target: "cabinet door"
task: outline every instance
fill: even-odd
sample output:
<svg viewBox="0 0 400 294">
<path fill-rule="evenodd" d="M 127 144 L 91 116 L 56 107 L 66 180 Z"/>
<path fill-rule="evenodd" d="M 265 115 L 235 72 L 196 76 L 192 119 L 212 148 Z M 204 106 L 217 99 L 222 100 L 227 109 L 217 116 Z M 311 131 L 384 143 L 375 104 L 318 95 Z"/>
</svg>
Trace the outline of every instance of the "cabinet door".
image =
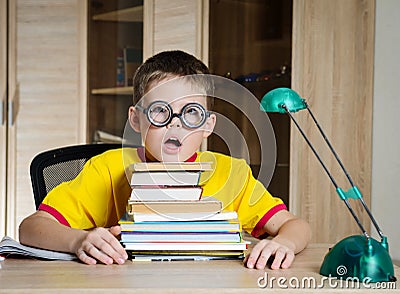
<svg viewBox="0 0 400 294">
<path fill-rule="evenodd" d="M 7 129 L 6 114 L 7 92 L 7 0 L 0 0 L 0 237 L 5 235 L 6 203 L 6 164 L 7 160 L 6 153 L 6 135 Z"/>
<path fill-rule="evenodd" d="M 14 237 L 16 232 L 15 227 L 15 216 L 14 212 L 16 212 L 15 201 L 14 203 L 16 177 L 17 173 L 16 168 L 16 148 L 15 123 L 18 110 L 18 94 L 17 89 L 16 66 L 16 18 L 17 4 L 13 1 L 8 1 L 8 27 L 7 54 L 8 61 L 7 74 L 7 114 L 6 144 L 7 148 L 6 155 L 6 202 L 7 206 L 6 217 L 6 234 Z"/>
<path fill-rule="evenodd" d="M 86 6 L 84 1 L 61 0 L 57 1 L 48 0 L 40 1 L 40 5 L 34 1 L 20 0 L 18 1 L 8 1 L 9 8 L 8 45 L 9 50 L 8 67 L 8 86 L 9 112 L 7 143 L 8 144 L 7 157 L 8 166 L 7 173 L 7 225 L 6 234 L 12 237 L 17 237 L 18 226 L 22 219 L 35 211 L 29 173 L 29 169 L 32 158 L 38 153 L 51 148 L 79 143 L 84 141 L 84 125 L 85 117 L 81 116 L 81 106 L 86 105 L 85 90 L 85 57 L 84 51 L 86 39 L 81 36 L 86 32 L 85 19 Z"/>
<path fill-rule="evenodd" d="M 122 138 L 127 116 L 128 107 L 132 104 L 132 95 L 133 89 L 131 83 L 134 69 L 145 59 L 160 51 L 175 49 L 181 49 L 193 54 L 205 61 L 207 54 L 203 49 L 204 45 L 203 34 L 208 30 L 208 24 L 203 18 L 203 12 L 208 8 L 208 1 L 198 0 L 148 0 L 144 1 L 136 0 L 95 0 L 89 0 L 88 21 L 89 25 L 88 30 L 88 83 L 89 87 L 88 102 L 88 122 L 87 141 L 92 142 L 120 142 Z M 133 143 L 141 144 L 139 134 Z M 120 73 L 122 69 L 125 79 L 121 78 Z"/>
</svg>

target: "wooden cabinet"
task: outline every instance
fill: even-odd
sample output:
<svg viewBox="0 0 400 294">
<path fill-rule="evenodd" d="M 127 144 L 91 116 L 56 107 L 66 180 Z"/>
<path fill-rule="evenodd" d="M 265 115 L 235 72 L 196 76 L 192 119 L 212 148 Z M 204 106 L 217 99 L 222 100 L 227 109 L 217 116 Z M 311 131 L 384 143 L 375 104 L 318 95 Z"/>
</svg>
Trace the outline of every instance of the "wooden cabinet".
<svg viewBox="0 0 400 294">
<path fill-rule="evenodd" d="M 242 18 L 238 8 L 227 21 L 213 17 L 217 10 L 216 5 L 256 6 L 259 1 L 251 0 L 220 1 L 192 0 L 143 0 L 143 11 L 139 13 L 142 1 L 117 1 L 43 0 L 38 3 L 28 0 L 0 0 L 0 98 L 3 112 L 0 133 L 0 232 L 16 238 L 18 225 L 22 218 L 34 211 L 34 207 L 29 175 L 29 164 L 35 154 L 49 148 L 92 140 L 97 128 L 119 136 L 127 117 L 127 108 L 132 102 L 131 93 L 121 86 L 117 87 L 117 60 L 125 46 L 143 50 L 142 55 L 144 59 L 155 53 L 168 49 L 182 49 L 197 56 L 210 66 L 214 73 L 224 75 L 229 71 L 232 78 L 251 73 L 280 67 L 285 59 L 274 59 L 275 55 L 290 56 L 291 74 L 290 81 L 280 80 L 294 89 L 307 100 L 369 204 L 371 187 L 371 142 L 373 59 L 375 0 L 328 1 L 312 0 L 293 0 L 292 34 L 288 33 L 288 18 L 283 18 L 285 31 L 268 30 L 278 22 L 276 15 L 271 15 L 253 28 L 253 15 L 268 13 L 253 8 Z M 279 119 L 280 127 L 291 135 L 278 138 L 278 162 L 290 174 L 277 177 L 288 179 L 290 210 L 310 222 L 313 230 L 313 242 L 335 242 L 342 237 L 359 231 L 335 192 L 325 174 L 296 129 Z M 269 88 L 280 85 L 267 82 L 244 84 L 258 97 Z M 312 126 L 304 114 L 298 113 L 299 119 L 309 133 Z M 125 15 L 143 15 L 142 20 L 126 21 Z M 241 37 L 230 43 L 229 38 L 240 33 Z M 213 34 L 216 24 L 218 30 L 224 30 L 218 35 Z M 332 160 L 328 159 L 331 168 L 338 172 Z M 325 144 L 316 142 L 317 149 Z M 313 140 L 318 136 L 308 133 Z M 283 148 L 285 156 L 279 158 Z M 286 1 L 275 1 L 286 5 Z"/>
<path fill-rule="evenodd" d="M 86 23 L 81 13 L 86 11 L 86 5 L 81 1 L 59 0 L 61 1 L 44 0 L 39 4 L 34 1 L 23 0 L 15 1 L 0 0 L 0 101 L 2 109 L 0 139 L 0 235 L 8 235 L 17 239 L 19 224 L 23 218 L 35 211 L 29 172 L 30 163 L 35 154 L 54 147 L 74 144 L 85 141 L 85 131 L 86 93 L 86 60 L 82 51 L 86 44 Z"/>
<path fill-rule="evenodd" d="M 132 78 L 135 70 L 143 62 L 143 1 L 131 0 L 120 0 L 110 1 L 88 0 L 88 7 L 88 119 L 87 138 L 88 142 L 121 141 L 127 117 L 128 108 L 132 103 Z"/>
</svg>

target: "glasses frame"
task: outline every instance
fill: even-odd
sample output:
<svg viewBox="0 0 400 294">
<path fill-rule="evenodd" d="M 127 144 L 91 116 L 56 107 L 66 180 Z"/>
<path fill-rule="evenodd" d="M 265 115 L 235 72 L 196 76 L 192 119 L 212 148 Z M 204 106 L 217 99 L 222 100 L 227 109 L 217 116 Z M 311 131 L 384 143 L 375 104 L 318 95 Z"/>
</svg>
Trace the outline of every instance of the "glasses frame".
<svg viewBox="0 0 400 294">
<path fill-rule="evenodd" d="M 211 113 L 204 108 L 204 106 L 199 103 L 195 102 L 191 102 L 183 106 L 180 113 L 174 113 L 172 108 L 168 102 L 160 100 L 156 100 L 151 103 L 145 108 L 140 105 L 137 105 L 134 107 L 143 112 L 150 123 L 154 126 L 158 127 L 162 127 L 166 126 L 171 123 L 171 122 L 174 117 L 178 117 L 184 126 L 190 129 L 195 129 L 199 128 L 204 125 L 204 124 L 209 117 Z M 169 112 L 169 117 L 162 123 L 154 121 L 151 117 L 149 113 L 149 109 L 156 104 L 160 104 L 165 105 Z M 201 111 L 202 115 L 202 119 L 200 123 L 196 125 L 191 124 L 186 121 L 183 115 L 186 109 L 193 106 L 198 107 Z"/>
</svg>

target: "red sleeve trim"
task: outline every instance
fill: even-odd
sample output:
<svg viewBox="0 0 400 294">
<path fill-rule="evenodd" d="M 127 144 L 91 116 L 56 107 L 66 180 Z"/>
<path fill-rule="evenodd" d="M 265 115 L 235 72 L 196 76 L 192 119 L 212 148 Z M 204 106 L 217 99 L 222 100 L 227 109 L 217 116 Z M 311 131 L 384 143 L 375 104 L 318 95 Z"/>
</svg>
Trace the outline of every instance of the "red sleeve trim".
<svg viewBox="0 0 400 294">
<path fill-rule="evenodd" d="M 38 209 L 39 210 L 45 211 L 49 213 L 53 216 L 62 224 L 66 226 L 71 227 L 70 225 L 63 215 L 54 208 L 48 205 L 41 203 Z"/>
<path fill-rule="evenodd" d="M 194 153 L 193 155 L 186 160 L 186 162 L 194 162 L 195 161 L 197 157 L 197 153 Z"/>
<path fill-rule="evenodd" d="M 266 223 L 270 220 L 270 218 L 278 212 L 282 210 L 287 210 L 287 209 L 286 205 L 282 203 L 283 204 L 279 204 L 271 208 L 260 220 L 254 228 L 251 234 L 252 236 L 257 238 L 258 237 L 263 234 L 263 228 Z"/>
</svg>

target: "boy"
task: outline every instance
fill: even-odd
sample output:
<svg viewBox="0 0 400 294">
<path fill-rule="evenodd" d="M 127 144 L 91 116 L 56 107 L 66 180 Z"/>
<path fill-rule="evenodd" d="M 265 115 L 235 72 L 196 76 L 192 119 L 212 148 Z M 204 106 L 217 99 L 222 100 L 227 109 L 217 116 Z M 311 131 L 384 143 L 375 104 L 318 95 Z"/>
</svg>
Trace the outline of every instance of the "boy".
<svg viewBox="0 0 400 294">
<path fill-rule="evenodd" d="M 202 141 L 212 133 L 217 117 L 207 111 L 206 88 L 210 87 L 207 81 L 208 68 L 200 61 L 193 56 L 181 51 L 168 51 L 159 53 L 146 61 L 137 71 L 134 78 L 134 106 L 129 108 L 129 121 L 132 128 L 140 133 L 145 147 L 123 152 L 119 149 L 106 152 L 90 160 L 76 179 L 55 188 L 46 196 L 38 211 L 25 219 L 20 226 L 20 240 L 23 244 L 55 250 L 75 253 L 80 260 L 88 264 L 95 264 L 99 261 L 105 264 L 123 264 L 128 256 L 116 237 L 120 234 L 120 227 L 116 224 L 124 212 L 131 191 L 122 161 L 131 163 L 141 161 L 212 161 L 215 169 L 211 175 L 201 183 L 204 195 L 213 196 L 222 200 L 225 208 L 237 211 L 244 229 L 257 237 L 265 233 L 274 237 L 270 240 L 261 240 L 246 257 L 244 262 L 248 268 L 264 269 L 269 258 L 273 255 L 272 269 L 287 268 L 291 265 L 295 254 L 304 249 L 310 238 L 310 229 L 307 223 L 289 213 L 280 199 L 272 197 L 260 183 L 254 179 L 247 164 L 242 160 L 211 152 L 197 152 Z"/>
</svg>

